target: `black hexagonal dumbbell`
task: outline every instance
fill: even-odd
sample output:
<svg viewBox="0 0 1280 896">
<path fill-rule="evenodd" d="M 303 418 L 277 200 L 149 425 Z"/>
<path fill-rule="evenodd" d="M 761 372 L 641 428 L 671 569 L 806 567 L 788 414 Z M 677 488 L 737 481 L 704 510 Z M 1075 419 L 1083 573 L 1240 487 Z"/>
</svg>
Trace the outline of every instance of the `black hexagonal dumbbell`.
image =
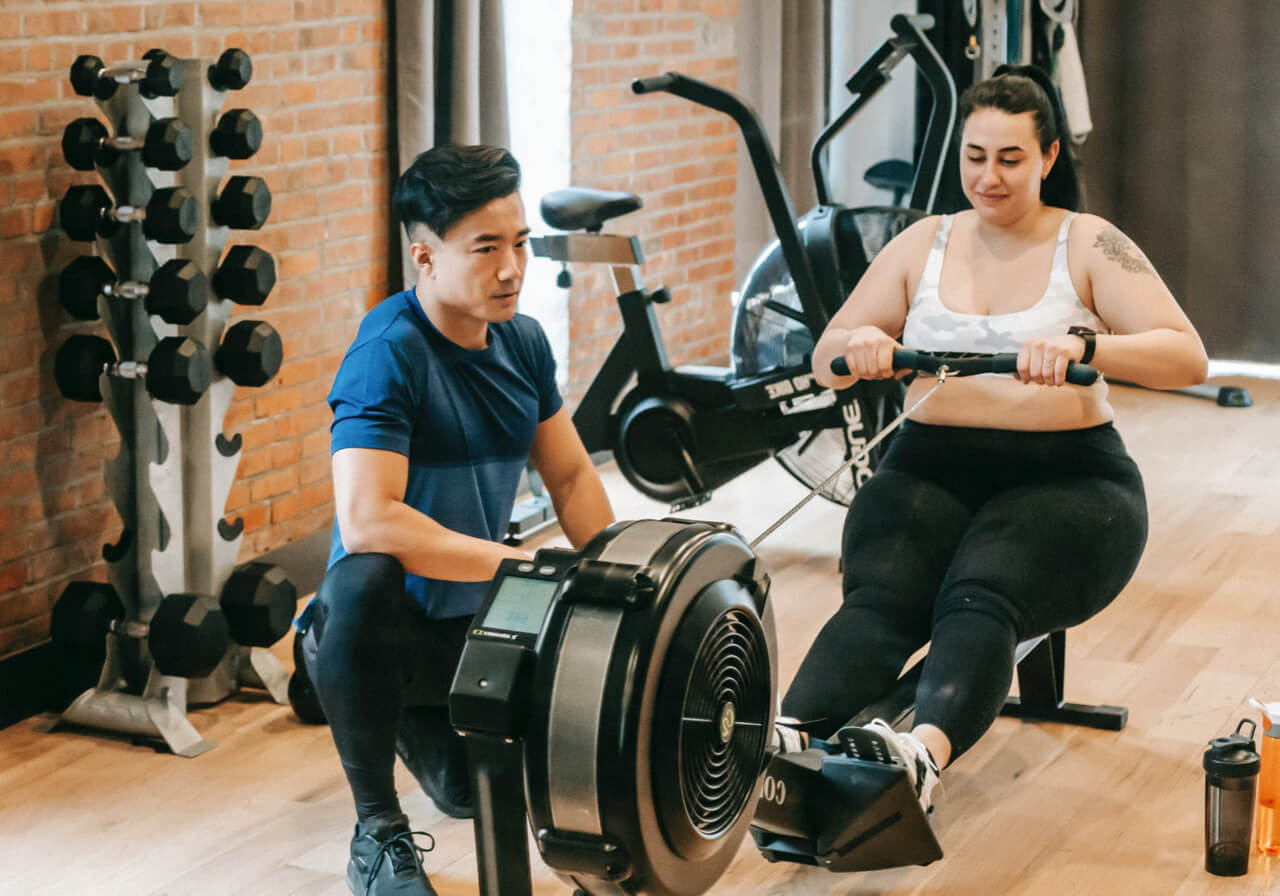
<svg viewBox="0 0 1280 896">
<path fill-rule="evenodd" d="M 94 117 L 77 118 L 66 126 L 62 139 L 62 150 L 67 161 L 75 170 L 90 171 L 97 165 L 108 166 L 115 163 L 121 152 L 140 150 L 144 165 L 162 170 L 173 171 L 181 169 L 191 159 L 194 146 L 194 134 L 186 124 L 177 118 L 158 119 L 149 125 L 145 137 L 141 140 L 126 136 L 111 137 L 106 127 Z"/>
<path fill-rule="evenodd" d="M 215 64 L 208 69 L 208 79 L 211 86 L 220 91 L 242 89 L 250 82 L 253 71 L 251 59 L 243 49 L 232 48 L 223 52 Z"/>
<path fill-rule="evenodd" d="M 147 313 L 159 316 L 168 323 L 186 325 L 195 320 L 206 306 L 208 298 L 208 280 L 193 260 L 171 259 L 161 266 L 146 284 L 131 281 L 117 282 L 116 274 L 100 256 L 79 256 L 70 262 L 59 276 L 59 300 L 68 313 L 80 320 L 98 320 L 98 295 L 108 295 L 131 300 L 142 299 Z"/>
<path fill-rule="evenodd" d="M 262 305 L 276 282 L 276 268 L 273 256 L 258 247 L 246 245 L 235 245 L 228 250 L 222 262 L 213 275 L 212 284 L 216 296 L 221 299 L 229 299 L 241 305 Z"/>
<path fill-rule="evenodd" d="M 218 603 L 209 597 L 190 593 L 174 593 L 163 598 L 148 622 L 125 620 L 125 607 L 111 584 L 75 580 L 67 585 L 53 608 L 51 619 L 51 636 L 55 644 L 101 659 L 105 657 L 105 639 L 109 632 L 118 637 L 145 640 L 157 670 L 166 675 L 195 678 L 207 675 L 215 669 L 230 645 L 228 623 Z"/>
<path fill-rule="evenodd" d="M 283 354 L 282 340 L 277 331 L 265 321 L 243 320 L 228 328 L 214 356 L 214 362 L 217 370 L 239 385 L 256 387 L 264 385 L 277 374 L 282 364 Z"/>
<path fill-rule="evenodd" d="M 100 235 L 109 237 L 117 231 L 120 224 L 140 221 L 147 239 L 169 244 L 184 243 L 192 239 L 199 225 L 199 203 L 189 191 L 178 186 L 154 191 L 145 209 L 123 206 L 114 209 L 104 187 L 95 184 L 70 187 L 60 206 L 60 220 L 62 228 L 74 240 L 91 241 Z"/>
<path fill-rule="evenodd" d="M 220 604 L 227 619 L 232 639 L 243 646 L 270 647 L 286 634 L 296 613 L 297 589 L 282 567 L 257 560 L 237 567 L 228 578 L 221 591 Z"/>
<path fill-rule="evenodd" d="M 250 158 L 261 146 L 263 135 L 261 122 L 251 110 L 240 108 L 229 110 L 222 115 L 210 135 L 210 147 L 215 154 L 238 160 Z"/>
<path fill-rule="evenodd" d="M 234 176 L 229 179 L 226 186 L 211 205 L 212 218 L 216 224 L 235 229 L 258 229 L 265 223 L 271 210 L 272 198 L 266 183 L 260 177 L 246 176 Z"/>
<path fill-rule="evenodd" d="M 140 63 L 130 62 L 106 68 L 101 58 L 89 54 L 78 56 L 70 68 L 70 80 L 76 94 L 107 100 L 114 94 L 120 84 L 138 82 L 140 91 L 144 97 L 175 96 L 181 88 L 184 80 L 184 71 L 180 61 L 161 50 L 150 50 Z"/>
<path fill-rule="evenodd" d="M 189 405 L 196 403 L 209 387 L 212 377 L 213 365 L 208 351 L 196 341 L 185 337 L 171 336 L 160 340 L 146 362 L 117 362 L 114 350 L 106 339 L 88 334 L 77 334 L 68 338 L 56 352 L 54 368 L 55 381 L 62 395 L 71 400 L 90 402 L 103 401 L 99 378 L 103 373 L 127 379 L 144 378 L 147 392 L 155 399 L 169 403 Z"/>
</svg>

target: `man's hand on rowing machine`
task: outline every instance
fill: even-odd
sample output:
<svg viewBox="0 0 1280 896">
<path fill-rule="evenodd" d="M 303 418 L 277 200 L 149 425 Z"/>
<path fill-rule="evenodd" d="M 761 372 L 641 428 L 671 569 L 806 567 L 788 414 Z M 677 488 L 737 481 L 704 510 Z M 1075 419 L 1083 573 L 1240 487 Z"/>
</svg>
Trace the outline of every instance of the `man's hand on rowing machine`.
<svg viewBox="0 0 1280 896">
<path fill-rule="evenodd" d="M 1065 385 L 1068 362 L 1081 361 L 1085 347 L 1084 341 L 1080 336 L 1064 334 L 1047 338 L 1027 340 L 1020 349 L 1017 360 L 1017 378 L 1023 382 L 1053 386 Z"/>
</svg>

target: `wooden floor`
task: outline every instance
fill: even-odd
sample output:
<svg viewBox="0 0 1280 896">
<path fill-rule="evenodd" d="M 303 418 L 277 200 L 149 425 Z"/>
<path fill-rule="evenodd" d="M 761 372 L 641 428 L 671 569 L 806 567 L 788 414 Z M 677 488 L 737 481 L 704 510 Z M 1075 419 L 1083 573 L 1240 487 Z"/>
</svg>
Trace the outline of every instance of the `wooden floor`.
<svg viewBox="0 0 1280 896">
<path fill-rule="evenodd" d="M 1280 700 L 1280 381 L 1232 380 L 1251 389 L 1256 407 L 1224 410 L 1207 401 L 1122 388 L 1113 390 L 1122 432 L 1146 476 L 1152 524 L 1147 553 L 1133 582 L 1109 609 L 1068 636 L 1068 700 L 1125 704 L 1131 717 L 1124 732 L 1110 733 L 1003 719 L 942 777 L 946 795 L 935 816 L 946 858 L 928 867 L 849 875 L 764 862 L 747 841 L 713 892 L 775 894 L 1201 894 L 1280 894 L 1280 860 L 1255 858 L 1248 877 L 1217 879 L 1202 871 L 1202 752 L 1208 738 L 1227 732 L 1247 710 L 1248 696 Z M 155 896 L 341 894 L 353 811 L 327 729 L 302 726 L 287 709 L 251 695 L 192 713 L 194 724 L 220 746 L 193 761 L 176 758 L 114 738 L 81 732 L 40 733 L 37 718 L 0 730 L 0 893 Z M 817 499 L 760 547 L 773 577 L 784 682 L 790 679 L 809 641 L 838 601 L 837 551 L 840 509 Z M 400 769 L 401 793 L 415 825 L 436 835 L 425 865 L 441 895 L 477 892 L 470 824 L 443 818 Z M 725 488 L 697 516 L 733 521 L 750 539 L 804 493 L 778 466 L 769 463 Z M 607 482 L 621 518 L 664 515 L 611 472 Z M 570 892 L 541 866 L 535 872 L 538 895 Z"/>
</svg>

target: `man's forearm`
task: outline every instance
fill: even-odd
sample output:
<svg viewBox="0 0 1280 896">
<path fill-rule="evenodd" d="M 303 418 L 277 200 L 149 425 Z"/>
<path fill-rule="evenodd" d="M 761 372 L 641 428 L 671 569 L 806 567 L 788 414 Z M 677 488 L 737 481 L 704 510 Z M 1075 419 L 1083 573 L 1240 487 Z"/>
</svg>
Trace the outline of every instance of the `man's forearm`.
<svg viewBox="0 0 1280 896">
<path fill-rule="evenodd" d="M 547 486 L 562 529 L 573 547 L 580 550 L 602 529 L 614 522 L 614 515 L 604 487 L 593 465 L 581 470 L 561 487 Z"/>
<path fill-rule="evenodd" d="M 526 553 L 501 543 L 470 536 L 444 527 L 430 517 L 401 502 L 390 502 L 362 520 L 349 522 L 347 526 L 340 526 L 344 546 L 349 553 L 384 553 L 396 557 L 409 573 L 433 579 L 451 581 L 487 581 L 493 577 L 501 560 L 511 557 L 528 558 Z"/>
</svg>

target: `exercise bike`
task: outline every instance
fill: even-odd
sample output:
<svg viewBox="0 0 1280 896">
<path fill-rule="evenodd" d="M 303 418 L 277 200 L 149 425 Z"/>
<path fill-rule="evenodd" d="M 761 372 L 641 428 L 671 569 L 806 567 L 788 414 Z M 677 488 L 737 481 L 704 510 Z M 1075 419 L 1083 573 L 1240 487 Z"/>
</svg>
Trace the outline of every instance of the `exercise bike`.
<svg viewBox="0 0 1280 896">
<path fill-rule="evenodd" d="M 733 93 L 675 72 L 633 81 L 634 93 L 666 92 L 730 116 L 740 129 L 777 238 L 754 265 L 745 281 L 733 324 L 733 368 L 669 364 L 653 306 L 670 300 L 664 287 L 646 292 L 638 270 L 644 259 L 638 238 L 600 233 L 606 223 L 641 207 L 639 196 L 573 187 L 544 196 L 540 212 L 550 227 L 571 233 L 531 238 L 533 254 L 559 261 L 610 264 L 624 328 L 575 412 L 573 420 L 589 452 L 611 451 L 626 479 L 641 492 L 680 511 L 707 501 L 715 489 L 771 456 L 812 489 L 844 458 L 856 455 L 901 408 L 902 391 L 899 383 L 866 383 L 838 394 L 815 383 L 808 361 L 817 336 L 884 243 L 930 208 L 954 121 L 955 91 L 949 73 L 920 30 L 932 26 L 932 17 L 896 15 L 890 23 L 894 33 L 847 82 L 854 98 L 815 141 L 812 158 L 820 205 L 797 221 L 769 141 L 755 113 Z M 915 208 L 845 208 L 830 202 L 823 149 L 886 82 L 895 65 L 911 56 L 933 93 L 933 107 L 911 196 Z M 828 483 L 821 494 L 844 504 L 873 471 L 883 451 L 883 445 L 850 468 L 843 482 Z"/>
</svg>

